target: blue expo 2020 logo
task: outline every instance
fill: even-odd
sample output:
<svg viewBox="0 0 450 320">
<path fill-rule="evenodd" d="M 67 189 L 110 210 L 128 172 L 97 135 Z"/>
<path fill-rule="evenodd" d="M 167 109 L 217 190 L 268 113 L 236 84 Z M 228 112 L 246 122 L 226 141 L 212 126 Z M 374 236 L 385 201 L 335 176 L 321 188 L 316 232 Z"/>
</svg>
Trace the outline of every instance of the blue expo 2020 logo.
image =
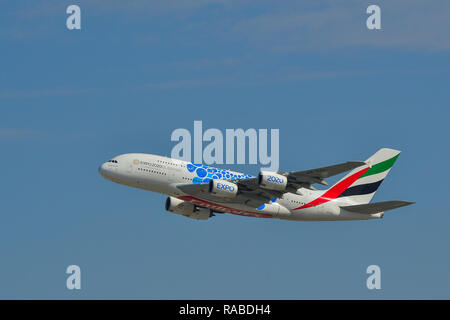
<svg viewBox="0 0 450 320">
<path fill-rule="evenodd" d="M 192 173 L 194 173 L 197 175 L 193 179 L 193 183 L 208 183 L 212 179 L 216 179 L 231 180 L 231 181 L 251 178 L 251 175 L 243 174 L 236 174 L 229 171 L 230 170 L 219 169 L 205 165 L 189 163 L 187 166 L 187 170 Z"/>
</svg>

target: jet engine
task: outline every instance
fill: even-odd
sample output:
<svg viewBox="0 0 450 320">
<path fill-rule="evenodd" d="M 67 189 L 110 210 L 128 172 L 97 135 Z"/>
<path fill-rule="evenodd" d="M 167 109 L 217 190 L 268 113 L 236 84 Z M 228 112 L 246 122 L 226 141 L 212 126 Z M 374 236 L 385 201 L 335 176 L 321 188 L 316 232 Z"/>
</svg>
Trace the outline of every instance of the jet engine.
<svg viewBox="0 0 450 320">
<path fill-rule="evenodd" d="M 238 187 L 236 184 L 229 182 L 225 180 L 215 179 L 211 180 L 210 179 L 209 185 L 208 192 L 218 197 L 228 198 L 232 198 L 236 196 L 238 191 Z"/>
<path fill-rule="evenodd" d="M 166 210 L 172 213 L 179 214 L 184 216 L 190 218 L 198 220 L 206 220 L 213 216 L 214 216 L 211 209 L 204 208 L 198 207 L 191 203 L 186 201 L 181 200 L 177 198 L 169 196 L 166 200 L 165 206 Z"/>
<path fill-rule="evenodd" d="M 167 211 L 177 214 L 186 215 L 193 213 L 195 209 L 195 205 L 189 202 L 184 201 L 174 197 L 169 196 L 166 200 L 165 207 Z"/>
<path fill-rule="evenodd" d="M 262 188 L 270 190 L 283 191 L 286 189 L 287 183 L 287 177 L 284 176 L 277 173 L 265 171 L 261 171 L 258 176 L 258 185 Z"/>
</svg>

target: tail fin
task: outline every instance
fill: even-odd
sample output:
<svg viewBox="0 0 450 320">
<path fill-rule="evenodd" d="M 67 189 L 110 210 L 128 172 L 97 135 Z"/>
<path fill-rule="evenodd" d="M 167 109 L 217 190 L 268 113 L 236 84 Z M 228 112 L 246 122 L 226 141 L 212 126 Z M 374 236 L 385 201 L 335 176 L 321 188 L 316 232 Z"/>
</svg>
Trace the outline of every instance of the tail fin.
<svg viewBox="0 0 450 320">
<path fill-rule="evenodd" d="M 401 151 L 386 148 L 382 148 L 364 162 L 368 164 L 357 168 L 352 171 L 337 183 L 342 185 L 346 181 L 345 185 L 348 186 L 343 192 L 339 194 L 338 198 L 344 200 L 345 202 L 357 204 L 366 204 L 370 202 L 378 188 L 389 172 L 399 155 Z"/>
</svg>

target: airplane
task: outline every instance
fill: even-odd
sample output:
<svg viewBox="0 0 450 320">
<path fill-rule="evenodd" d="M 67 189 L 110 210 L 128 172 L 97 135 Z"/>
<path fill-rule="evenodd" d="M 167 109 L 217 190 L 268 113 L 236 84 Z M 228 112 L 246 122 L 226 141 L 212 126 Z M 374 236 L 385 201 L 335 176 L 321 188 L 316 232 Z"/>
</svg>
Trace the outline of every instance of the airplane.
<svg viewBox="0 0 450 320">
<path fill-rule="evenodd" d="M 206 220 L 218 213 L 229 213 L 242 216 L 264 218 L 274 218 L 286 220 L 309 221 L 369 220 L 382 218 L 386 211 L 415 203 L 407 201 L 387 201 L 371 203 L 373 196 L 399 156 L 400 151 L 383 147 L 365 161 L 352 161 L 306 171 L 276 172 L 261 171 L 255 176 L 152 154 L 136 153 L 121 154 L 102 164 L 98 169 L 101 176 L 115 183 L 168 195 L 165 204 L 166 211 L 197 220 Z M 332 186 L 325 190 L 317 189 L 314 185 L 329 186 L 325 179 L 348 171 L 351 171 Z"/>
</svg>

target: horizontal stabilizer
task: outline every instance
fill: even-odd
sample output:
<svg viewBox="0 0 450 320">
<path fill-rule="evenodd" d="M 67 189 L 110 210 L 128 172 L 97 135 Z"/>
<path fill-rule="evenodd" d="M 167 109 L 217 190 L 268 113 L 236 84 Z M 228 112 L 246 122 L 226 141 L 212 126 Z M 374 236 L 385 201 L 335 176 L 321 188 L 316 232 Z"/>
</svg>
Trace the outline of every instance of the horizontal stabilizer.
<svg viewBox="0 0 450 320">
<path fill-rule="evenodd" d="M 383 202 L 379 202 L 359 205 L 345 206 L 339 207 L 345 210 L 357 213 L 366 214 L 373 214 L 383 212 L 416 203 L 415 202 L 401 201 L 385 201 Z"/>
</svg>

